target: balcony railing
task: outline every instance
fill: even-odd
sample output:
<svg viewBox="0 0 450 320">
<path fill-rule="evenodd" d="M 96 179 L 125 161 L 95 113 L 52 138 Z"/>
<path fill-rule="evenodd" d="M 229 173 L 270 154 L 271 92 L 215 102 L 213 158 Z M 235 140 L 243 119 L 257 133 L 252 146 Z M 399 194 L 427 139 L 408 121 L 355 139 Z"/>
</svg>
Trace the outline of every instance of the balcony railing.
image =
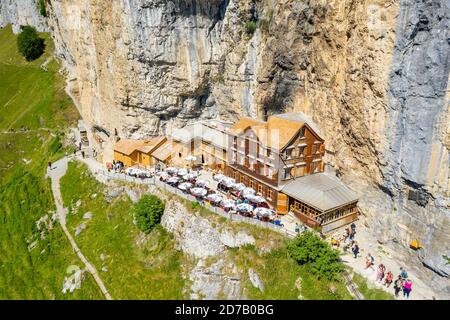
<svg viewBox="0 0 450 320">
<path fill-rule="evenodd" d="M 250 168 L 243 165 L 236 163 L 232 164 L 234 165 L 230 165 L 230 167 L 233 167 L 249 175 L 250 176 L 260 180 L 265 183 L 270 185 L 275 186 L 278 184 L 278 173 L 272 175 L 272 178 L 267 177 L 269 176 L 262 175 L 257 172 L 250 170 Z"/>
</svg>

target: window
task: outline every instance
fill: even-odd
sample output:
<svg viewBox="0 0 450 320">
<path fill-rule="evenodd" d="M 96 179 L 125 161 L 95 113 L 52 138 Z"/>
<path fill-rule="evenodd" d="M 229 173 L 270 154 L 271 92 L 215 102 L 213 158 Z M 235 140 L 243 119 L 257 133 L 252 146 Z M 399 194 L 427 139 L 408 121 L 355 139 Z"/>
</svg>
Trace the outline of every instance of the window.
<svg viewBox="0 0 450 320">
<path fill-rule="evenodd" d="M 300 130 L 299 136 L 301 137 L 299 138 L 304 138 L 305 136 L 305 127 L 303 126 Z"/>
<path fill-rule="evenodd" d="M 257 192 L 262 195 L 263 191 L 263 187 L 260 183 L 258 186 L 258 188 Z"/>
<path fill-rule="evenodd" d="M 255 188 L 255 184 L 254 180 L 251 179 L 249 185 L 250 183 L 250 188 L 254 188 L 253 189 Z"/>
<path fill-rule="evenodd" d="M 240 177 L 240 183 L 244 183 L 244 177 L 242 174 Z"/>
<path fill-rule="evenodd" d="M 250 160 L 250 170 L 254 171 L 255 169 L 255 164 L 254 160 Z"/>
<path fill-rule="evenodd" d="M 299 146 L 298 149 L 298 154 L 300 157 L 303 156 L 304 150 L 305 150 L 305 146 Z"/>
<path fill-rule="evenodd" d="M 233 163 L 236 162 L 237 156 L 237 152 L 233 152 L 232 155 L 232 161 Z"/>
<path fill-rule="evenodd" d="M 269 167 L 268 170 L 268 174 L 267 174 L 269 178 L 271 178 L 272 180 L 273 176 L 273 169 Z"/>
<path fill-rule="evenodd" d="M 182 157 L 182 153 L 180 152 L 179 154 L 179 158 L 181 158 Z"/>
<path fill-rule="evenodd" d="M 241 155 L 240 158 L 240 165 L 244 165 L 245 161 L 244 160 L 244 156 Z"/>
<path fill-rule="evenodd" d="M 291 177 L 292 168 L 285 168 L 284 170 L 284 174 L 283 179 L 290 179 Z"/>
<path fill-rule="evenodd" d="M 319 172 L 319 169 L 320 165 L 319 167 L 320 162 L 313 162 L 312 165 L 312 172 L 314 173 Z"/>
<path fill-rule="evenodd" d="M 267 199 L 271 201 L 273 200 L 273 190 L 269 189 L 268 188 L 267 195 Z"/>
<path fill-rule="evenodd" d="M 292 153 L 293 149 L 289 148 L 285 150 L 285 154 L 286 158 L 290 158 L 292 157 Z"/>
</svg>

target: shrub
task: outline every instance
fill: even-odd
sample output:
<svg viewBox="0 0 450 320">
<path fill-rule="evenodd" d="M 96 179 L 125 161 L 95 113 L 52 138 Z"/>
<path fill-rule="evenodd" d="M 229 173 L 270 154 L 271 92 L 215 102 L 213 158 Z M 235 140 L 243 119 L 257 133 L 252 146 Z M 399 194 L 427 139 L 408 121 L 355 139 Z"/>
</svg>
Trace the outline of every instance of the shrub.
<svg viewBox="0 0 450 320">
<path fill-rule="evenodd" d="M 308 265 L 311 269 L 319 278 L 324 277 L 330 280 L 337 280 L 339 275 L 344 269 L 339 257 L 339 252 L 331 248 L 329 244 L 319 238 L 318 236 L 311 232 L 305 232 L 290 242 L 288 246 L 288 250 L 291 257 L 301 265 Z"/>
<path fill-rule="evenodd" d="M 251 35 L 256 31 L 257 27 L 257 26 L 256 22 L 252 21 L 248 21 L 245 23 L 245 27 L 246 33 Z"/>
<path fill-rule="evenodd" d="M 35 28 L 29 26 L 25 26 L 22 30 L 18 37 L 17 41 L 18 51 L 25 57 L 27 61 L 32 61 L 40 57 L 44 53 L 45 47 L 45 43 L 44 39 L 40 38 Z"/>
<path fill-rule="evenodd" d="M 162 216 L 164 212 L 164 204 L 162 200 L 157 197 L 153 195 L 144 195 L 138 202 L 134 207 L 134 214 L 137 225 L 140 230 L 147 234 L 149 234 L 157 224 L 159 224 Z"/>
<path fill-rule="evenodd" d="M 38 0 L 38 2 L 37 3 L 40 14 L 44 17 L 47 17 L 46 2 L 46 0 Z"/>
</svg>

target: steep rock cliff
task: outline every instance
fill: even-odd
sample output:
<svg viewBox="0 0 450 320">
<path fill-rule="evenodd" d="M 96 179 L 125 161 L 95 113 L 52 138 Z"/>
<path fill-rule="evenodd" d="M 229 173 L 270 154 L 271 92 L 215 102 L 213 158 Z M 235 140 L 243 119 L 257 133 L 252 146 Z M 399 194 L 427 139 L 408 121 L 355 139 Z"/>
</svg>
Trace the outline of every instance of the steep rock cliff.
<svg viewBox="0 0 450 320">
<path fill-rule="evenodd" d="M 50 16 L 48 23 L 56 43 L 57 51 L 70 74 L 70 88 L 84 118 L 92 128 L 112 136 L 116 131 L 121 136 L 141 137 L 161 133 L 173 125 L 180 125 L 199 118 L 219 117 L 232 120 L 242 114 L 262 118 L 273 113 L 295 110 L 307 112 L 318 123 L 327 142 L 327 162 L 352 186 L 361 193 L 361 204 L 368 224 L 381 242 L 400 242 L 407 247 L 410 240 L 418 238 L 425 246 L 418 256 L 426 265 L 443 275 L 450 275 L 450 268 L 444 256 L 450 256 L 450 236 L 447 231 L 450 225 L 449 168 L 450 130 L 448 88 L 450 39 L 449 30 L 450 0 L 365 0 L 334 1 L 316 0 L 124 0 L 116 1 L 96 0 L 51 0 L 48 4 Z M 2 0 L 2 18 L 5 5 L 9 1 Z"/>
<path fill-rule="evenodd" d="M 20 32 L 20 25 L 31 25 L 37 28 L 38 31 L 44 32 L 48 31 L 45 19 L 38 11 L 37 6 L 37 0 L 0 0 L 0 28 L 2 28 L 8 24 L 12 24 L 14 33 Z"/>
</svg>

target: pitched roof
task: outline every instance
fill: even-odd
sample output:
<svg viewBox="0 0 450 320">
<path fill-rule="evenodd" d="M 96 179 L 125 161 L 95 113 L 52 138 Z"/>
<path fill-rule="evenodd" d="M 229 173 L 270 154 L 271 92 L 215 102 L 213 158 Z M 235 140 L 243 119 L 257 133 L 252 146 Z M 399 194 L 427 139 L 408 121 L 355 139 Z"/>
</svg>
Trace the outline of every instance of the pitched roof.
<svg viewBox="0 0 450 320">
<path fill-rule="evenodd" d="M 187 126 L 183 128 L 177 128 L 173 130 L 171 134 L 171 138 L 176 141 L 184 144 L 188 144 L 193 140 L 203 140 L 215 145 L 220 148 L 224 149 L 228 148 L 228 136 L 225 131 L 220 129 L 216 127 L 211 126 L 206 123 L 199 122 L 194 124 Z"/>
<path fill-rule="evenodd" d="M 317 174 L 308 175 L 294 180 L 283 187 L 282 192 L 293 198 L 318 209 L 323 212 L 357 201 L 359 197 L 336 177 L 326 173 L 315 173 Z"/>
<path fill-rule="evenodd" d="M 266 124 L 265 123 L 265 122 L 246 117 L 242 117 L 239 121 L 234 124 L 228 131 L 229 132 L 233 134 L 238 134 L 245 130 L 246 129 L 251 126 L 262 125 Z"/>
<path fill-rule="evenodd" d="M 165 137 L 158 137 L 147 140 L 140 140 L 122 139 L 117 142 L 114 146 L 114 150 L 121 153 L 129 156 L 136 150 L 140 151 L 144 153 L 149 153 L 152 151 L 161 143 L 167 138 Z"/>
<path fill-rule="evenodd" d="M 311 119 L 301 112 L 297 112 L 295 113 L 289 113 L 271 116 L 269 117 L 267 122 L 264 122 L 248 118 L 242 118 L 228 131 L 233 134 L 237 135 L 249 128 L 254 131 L 259 140 L 265 145 L 272 148 L 280 150 L 284 148 L 295 136 L 302 127 L 306 124 L 319 136 L 318 128 Z"/>
<path fill-rule="evenodd" d="M 166 141 L 158 148 L 152 153 L 152 156 L 157 159 L 161 161 L 166 161 L 174 152 L 174 148 L 176 144 L 169 141 Z"/>
</svg>

